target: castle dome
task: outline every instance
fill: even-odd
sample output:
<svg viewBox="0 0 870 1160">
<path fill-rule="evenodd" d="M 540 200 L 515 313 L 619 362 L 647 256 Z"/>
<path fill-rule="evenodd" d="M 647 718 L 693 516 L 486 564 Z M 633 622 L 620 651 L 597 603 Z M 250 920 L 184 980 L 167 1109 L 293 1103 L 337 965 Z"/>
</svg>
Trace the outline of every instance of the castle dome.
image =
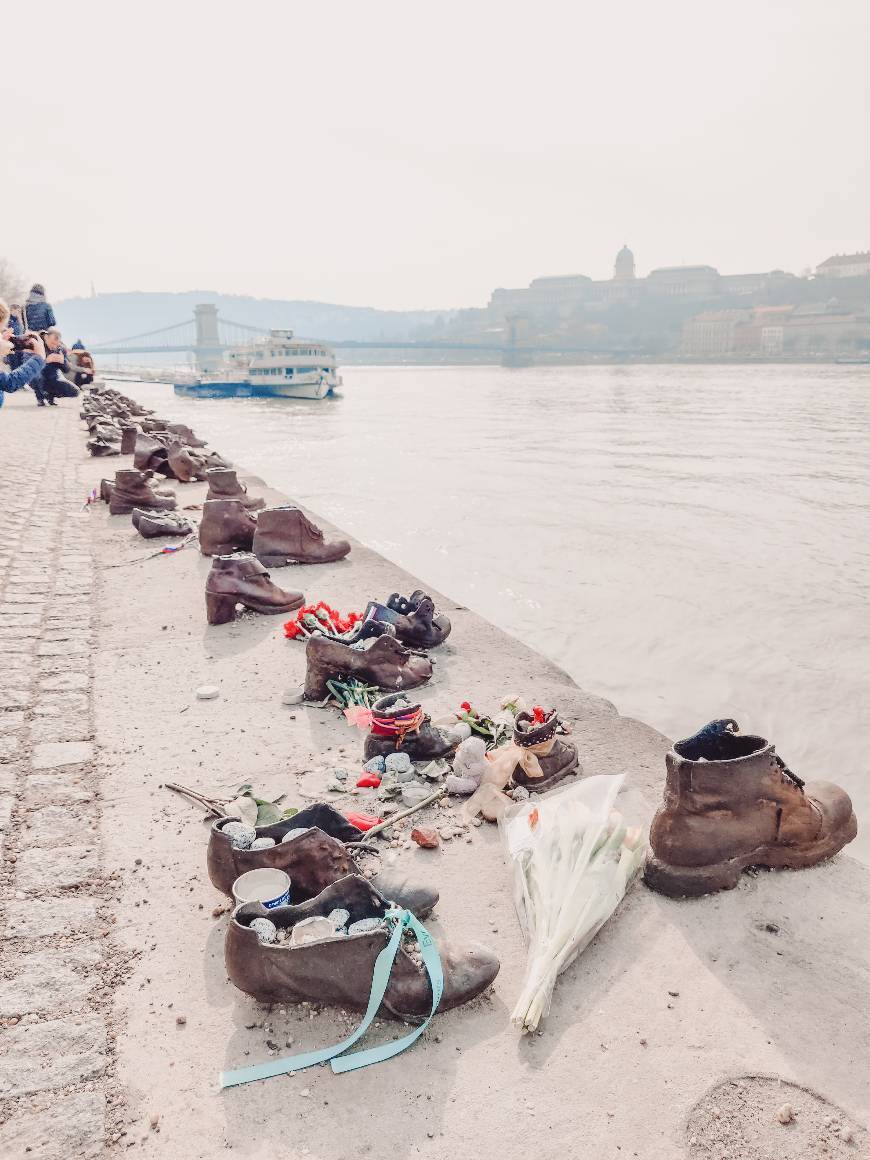
<svg viewBox="0 0 870 1160">
<path fill-rule="evenodd" d="M 614 280 L 630 280 L 635 278 L 635 260 L 632 252 L 625 244 L 616 256 L 614 267 Z"/>
</svg>

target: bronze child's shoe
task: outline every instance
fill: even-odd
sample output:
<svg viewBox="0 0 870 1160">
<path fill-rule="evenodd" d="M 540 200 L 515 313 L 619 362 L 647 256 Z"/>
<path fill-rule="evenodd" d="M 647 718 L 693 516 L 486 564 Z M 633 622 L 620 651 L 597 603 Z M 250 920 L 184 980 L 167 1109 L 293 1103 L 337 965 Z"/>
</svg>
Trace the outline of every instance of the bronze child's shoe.
<svg viewBox="0 0 870 1160">
<path fill-rule="evenodd" d="M 330 694 L 326 682 L 332 679 L 355 678 L 389 691 L 399 691 L 416 687 L 431 679 L 432 663 L 427 657 L 407 650 L 385 626 L 363 626 L 359 638 L 351 643 L 318 635 L 310 636 L 306 643 L 306 673 L 304 696 L 306 700 L 322 700 Z M 366 637 L 365 632 L 373 629 L 380 630 L 381 635 Z"/>
<path fill-rule="evenodd" d="M 241 604 L 253 611 L 266 614 L 285 614 L 296 610 L 304 604 L 303 593 L 283 590 L 272 582 L 268 572 L 253 554 L 214 557 L 211 570 L 206 582 L 206 603 L 208 623 L 214 625 L 223 624 L 234 620 L 236 605 Z"/>
<path fill-rule="evenodd" d="M 303 919 L 316 916 L 328 917 L 337 910 L 347 910 L 350 924 L 365 918 L 382 918 L 389 907 L 364 877 L 350 875 L 331 885 L 314 898 L 299 904 L 267 909 L 258 903 L 244 903 L 233 912 L 225 940 L 225 962 L 228 976 L 235 986 L 263 1003 L 319 1002 L 363 1011 L 368 1004 L 375 962 L 389 940 L 387 925 L 365 933 L 341 935 L 297 946 L 283 940 L 287 931 Z M 444 992 L 437 1011 L 448 1011 L 478 996 L 492 983 L 500 967 L 495 954 L 479 944 L 455 945 L 437 940 L 444 976 Z M 426 970 L 400 946 L 380 1010 L 379 1015 L 411 1022 L 424 1020 L 430 1014 L 432 994 Z M 263 943 L 250 923 L 256 918 L 267 918 L 278 927 L 278 942 Z"/>
<path fill-rule="evenodd" d="M 205 448 L 206 442 L 198 438 L 188 425 L 177 423 L 168 423 L 167 428 L 168 432 L 179 437 L 180 440 L 188 446 L 194 448 Z"/>
<path fill-rule="evenodd" d="M 450 740 L 445 732 L 432 725 L 430 717 L 424 714 L 420 704 L 411 702 L 403 693 L 391 693 L 377 700 L 372 707 L 372 724 L 364 746 L 364 760 L 397 752 L 405 752 L 414 761 L 428 761 L 446 757 L 455 749 L 457 743 Z"/>
<path fill-rule="evenodd" d="M 306 517 L 298 507 L 289 505 L 264 508 L 258 515 L 256 532 L 253 543 L 253 551 L 266 566 L 276 567 L 296 563 L 328 563 L 337 561 L 347 556 L 350 551 L 350 544 L 345 540 L 326 542 L 322 531 Z"/>
<path fill-rule="evenodd" d="M 131 514 L 134 508 L 154 510 L 173 510 L 177 506 L 174 494 L 161 494 L 153 485 L 151 472 L 132 469 L 117 470 L 109 501 L 109 510 L 112 515 Z"/>
<path fill-rule="evenodd" d="M 208 846 L 207 863 L 210 880 L 217 890 L 231 897 L 233 882 L 242 874 L 253 869 L 264 868 L 281 869 L 291 877 L 291 901 L 298 903 L 315 896 L 332 883 L 349 874 L 359 874 L 360 870 L 341 840 L 319 827 L 323 825 L 341 832 L 341 824 L 352 830 L 346 820 L 325 804 L 303 809 L 290 820 L 256 828 L 257 838 L 273 838 L 276 845 L 256 850 L 234 848 L 222 827 L 237 819 L 221 818 L 212 825 Z M 386 868 L 369 880 L 383 898 L 410 910 L 421 920 L 429 915 L 439 900 L 438 890 L 409 879 L 397 868 Z M 286 834 L 297 829 L 303 830 L 291 840 L 281 841 Z M 364 838 L 362 831 L 356 831 L 356 839 Z"/>
<path fill-rule="evenodd" d="M 564 728 L 555 711 L 550 709 L 541 722 L 535 720 L 534 716 L 527 712 L 520 713 L 516 718 L 512 742 L 523 751 L 523 756 L 514 769 L 512 778 L 514 785 L 524 787 L 530 792 L 545 792 L 579 769 L 577 749 L 574 744 L 563 740 L 558 734 Z"/>
<path fill-rule="evenodd" d="M 87 441 L 87 447 L 90 453 L 94 457 L 102 457 L 118 455 L 121 454 L 119 442 L 109 441 L 102 437 L 95 437 Z"/>
<path fill-rule="evenodd" d="M 203 555 L 211 556 L 226 555 L 236 551 L 250 551 L 257 525 L 257 519 L 237 500 L 206 500 L 203 504 L 199 535 L 200 549 Z"/>
<path fill-rule="evenodd" d="M 443 644 L 451 632 L 451 621 L 442 613 L 436 612 L 433 600 L 429 595 L 421 590 L 415 590 L 407 600 L 398 593 L 393 593 L 388 599 L 386 607 L 396 614 L 395 624 L 398 638 L 411 647 L 430 648 Z"/>
<path fill-rule="evenodd" d="M 239 482 L 235 470 L 228 467 L 208 466 L 206 477 L 209 487 L 206 500 L 229 499 L 240 501 L 248 510 L 257 510 L 265 507 L 265 499 L 248 496 L 246 487 Z"/>
<path fill-rule="evenodd" d="M 663 802 L 652 822 L 644 879 L 651 888 L 673 897 L 693 897 L 736 886 L 743 870 L 753 867 L 804 869 L 833 856 L 857 835 L 857 823 L 848 794 L 837 785 L 825 781 L 806 783 L 791 772 L 764 737 L 740 734 L 736 722 L 724 718 L 711 723 L 692 737 L 676 743 L 666 757 L 667 776 Z"/>
</svg>

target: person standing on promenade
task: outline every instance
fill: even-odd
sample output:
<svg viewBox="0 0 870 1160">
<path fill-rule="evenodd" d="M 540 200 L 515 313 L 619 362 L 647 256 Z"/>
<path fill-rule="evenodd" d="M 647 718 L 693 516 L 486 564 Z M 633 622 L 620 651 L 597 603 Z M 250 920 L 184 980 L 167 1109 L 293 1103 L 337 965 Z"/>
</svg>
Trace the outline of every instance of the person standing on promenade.
<svg viewBox="0 0 870 1160">
<path fill-rule="evenodd" d="M 33 283 L 25 304 L 25 317 L 26 325 L 29 330 L 40 332 L 56 326 L 56 318 L 52 307 L 46 300 L 44 285 L 37 283 Z"/>
<path fill-rule="evenodd" d="M 23 335 L 26 329 L 23 309 L 20 304 L 15 303 L 8 306 L 9 313 L 8 326 L 13 337 L 19 337 Z M 16 369 L 24 362 L 25 354 L 19 350 L 14 350 L 7 360 L 11 369 Z"/>
</svg>

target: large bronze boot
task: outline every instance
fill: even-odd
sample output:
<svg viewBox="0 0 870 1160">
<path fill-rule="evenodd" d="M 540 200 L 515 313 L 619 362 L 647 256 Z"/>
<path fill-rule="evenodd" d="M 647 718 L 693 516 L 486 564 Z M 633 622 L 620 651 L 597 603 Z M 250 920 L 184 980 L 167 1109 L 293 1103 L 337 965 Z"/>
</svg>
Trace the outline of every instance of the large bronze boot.
<svg viewBox="0 0 870 1160">
<path fill-rule="evenodd" d="M 246 487 L 237 480 L 236 470 L 226 467 L 209 467 L 206 473 L 209 488 L 206 500 L 223 499 L 231 499 L 239 501 L 249 510 L 257 510 L 265 507 L 265 499 L 249 497 Z"/>
<path fill-rule="evenodd" d="M 318 1002 L 364 1011 L 368 1003 L 376 959 L 387 945 L 390 930 L 386 924 L 365 933 L 343 934 L 302 945 L 293 945 L 287 935 L 303 919 L 319 916 L 327 918 L 338 910 L 348 911 L 348 925 L 363 919 L 383 918 L 389 908 L 380 894 L 361 876 L 350 875 L 329 886 L 312 899 L 298 904 L 267 909 L 259 903 L 244 903 L 233 912 L 225 940 L 225 962 L 228 976 L 235 986 L 263 1003 Z M 444 989 L 437 1011 L 444 1012 L 472 1000 L 490 985 L 499 971 L 498 957 L 480 944 L 455 945 L 439 939 L 437 943 L 444 975 Z M 380 1010 L 380 1016 L 413 1022 L 425 1019 L 431 1011 L 432 993 L 425 968 L 400 946 Z M 278 928 L 276 941 L 270 944 L 261 941 L 252 920 L 265 917 Z"/>
<path fill-rule="evenodd" d="M 203 460 L 194 454 L 181 441 L 176 439 L 167 446 L 167 457 L 168 465 L 174 477 L 181 482 L 203 481 L 206 477 L 206 470 Z"/>
<path fill-rule="evenodd" d="M 109 510 L 112 515 L 131 514 L 134 508 L 161 510 L 174 510 L 177 506 L 174 494 L 160 494 L 153 485 L 151 472 L 132 469 L 117 470 L 109 501 Z"/>
<path fill-rule="evenodd" d="M 387 691 L 399 691 L 416 687 L 429 680 L 432 673 L 432 663 L 426 656 L 410 652 L 389 631 L 370 639 L 362 650 L 351 647 L 347 641 L 334 639 L 321 635 L 313 635 L 306 641 L 306 676 L 303 696 L 308 700 L 322 700 L 330 694 L 326 682 L 332 679 L 356 678 Z"/>
<path fill-rule="evenodd" d="M 266 614 L 284 614 L 295 611 L 304 604 L 303 593 L 283 590 L 272 582 L 268 572 L 253 554 L 239 555 L 214 557 L 209 575 L 206 582 L 206 606 L 208 623 L 214 625 L 223 624 L 234 620 L 236 613 L 236 605 L 240 604 L 253 611 Z"/>
<path fill-rule="evenodd" d="M 690 738 L 676 743 L 666 756 L 667 777 L 663 803 L 651 822 L 650 847 L 644 874 L 646 884 L 666 895 L 693 897 L 736 886 L 743 871 L 750 867 L 801 869 L 832 857 L 857 835 L 857 823 L 849 795 L 837 785 L 826 781 L 803 783 L 775 753 L 774 746 L 761 736 L 740 735 L 736 721 L 724 719 L 714 721 Z"/>
<path fill-rule="evenodd" d="M 274 567 L 297 563 L 328 563 L 338 561 L 350 553 L 350 544 L 345 540 L 326 542 L 322 531 L 306 517 L 298 507 L 288 506 L 265 507 L 258 515 L 257 528 L 253 544 L 253 551 L 266 566 Z"/>
<path fill-rule="evenodd" d="M 238 500 L 206 500 L 203 505 L 199 532 L 200 550 L 206 556 L 228 555 L 236 551 L 250 551 L 257 525 L 256 517 L 250 514 Z"/>
</svg>

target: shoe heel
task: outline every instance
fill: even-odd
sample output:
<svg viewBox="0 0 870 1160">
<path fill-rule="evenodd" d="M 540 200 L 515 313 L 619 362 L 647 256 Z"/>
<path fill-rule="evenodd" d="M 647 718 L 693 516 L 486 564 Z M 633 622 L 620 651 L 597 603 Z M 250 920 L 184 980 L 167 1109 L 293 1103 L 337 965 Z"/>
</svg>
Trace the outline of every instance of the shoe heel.
<svg viewBox="0 0 870 1160">
<path fill-rule="evenodd" d="M 228 623 L 235 619 L 235 608 L 236 602 L 235 597 L 206 593 L 206 600 L 207 620 L 210 625 L 216 625 Z"/>
<path fill-rule="evenodd" d="M 659 860 L 651 851 L 647 857 L 643 875 L 645 883 L 653 890 L 672 898 L 690 898 L 699 897 L 722 890 L 735 888 L 746 866 L 752 864 L 752 859 L 737 858 L 703 867 L 689 867 L 670 864 Z"/>
</svg>

